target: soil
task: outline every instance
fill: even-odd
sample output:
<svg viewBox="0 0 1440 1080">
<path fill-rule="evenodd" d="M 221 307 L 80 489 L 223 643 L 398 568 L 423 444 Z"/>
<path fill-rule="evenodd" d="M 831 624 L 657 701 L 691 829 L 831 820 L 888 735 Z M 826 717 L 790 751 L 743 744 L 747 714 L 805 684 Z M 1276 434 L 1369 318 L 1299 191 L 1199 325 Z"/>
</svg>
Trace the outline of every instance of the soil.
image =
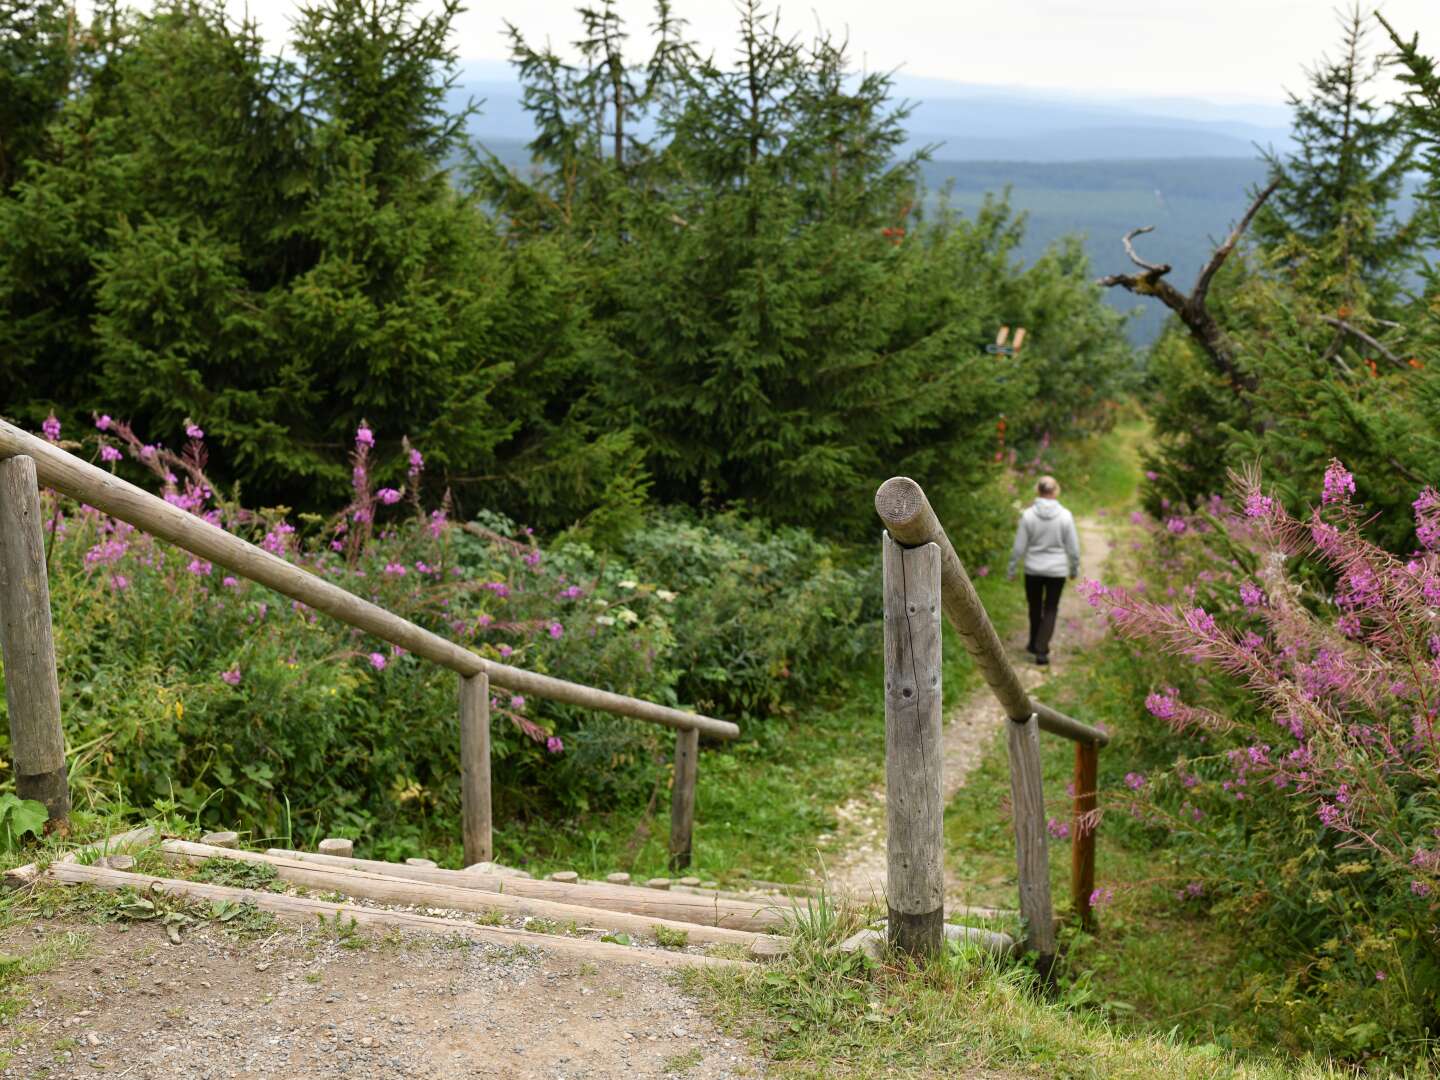
<svg viewBox="0 0 1440 1080">
<path fill-rule="evenodd" d="M 886 874 L 886 847 L 885 793 L 882 785 L 847 801 L 834 811 L 841 827 L 831 846 L 833 853 L 825 857 L 828 888 L 862 903 L 883 905 Z M 946 804 L 959 791 L 1003 726 L 1006 717 L 988 687 L 979 687 L 948 713 L 942 735 L 943 754 L 942 785 Z M 1026 688 L 1032 691 L 1067 669 L 1067 660 L 1091 647 L 1104 634 L 1101 622 L 1092 617 L 1074 582 L 1068 583 L 1062 595 L 1058 624 L 1048 667 L 1038 667 L 1024 650 L 1026 629 L 1018 629 L 1005 644 Z M 1103 522 L 1089 517 L 1076 518 L 1082 554 L 1081 578 L 1100 577 L 1114 542 Z M 966 889 L 964 882 L 947 881 L 947 912 L 963 909 Z"/>
<path fill-rule="evenodd" d="M 509 949 L 426 936 L 357 936 L 291 923 L 254 941 L 239 940 L 214 923 L 185 931 L 175 946 L 157 923 L 78 925 L 70 920 L 32 922 L 0 934 L 0 949 L 11 955 L 28 954 L 55 934 L 89 934 L 79 954 L 25 983 L 18 1013 L 0 1021 L 0 1043 L 9 1055 L 2 1077 L 128 1077 L 134 1080 L 221 1080 L 225 1078 L 477 1078 L 568 1080 L 674 1076 L 706 1080 L 763 1075 L 763 1065 L 737 1040 L 722 1035 L 679 987 L 677 976 L 646 967 L 607 967 L 549 956 L 542 948 Z"/>
</svg>

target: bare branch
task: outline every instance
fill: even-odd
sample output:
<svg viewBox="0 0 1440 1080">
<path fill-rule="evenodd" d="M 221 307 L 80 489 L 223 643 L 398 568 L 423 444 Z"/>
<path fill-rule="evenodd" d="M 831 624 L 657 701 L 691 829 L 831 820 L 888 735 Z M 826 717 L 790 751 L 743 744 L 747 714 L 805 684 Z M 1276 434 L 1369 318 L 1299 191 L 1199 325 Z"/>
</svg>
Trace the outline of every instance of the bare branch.
<svg viewBox="0 0 1440 1080">
<path fill-rule="evenodd" d="M 1203 306 L 1211 281 L 1233 250 L 1256 214 L 1281 183 L 1282 177 L 1276 176 L 1266 188 L 1259 193 L 1245 214 L 1234 228 L 1224 243 L 1214 253 L 1200 273 L 1191 295 L 1191 303 Z"/>
<path fill-rule="evenodd" d="M 1135 237 L 1153 232 L 1156 227 L 1152 225 L 1133 229 L 1121 239 L 1129 258 L 1136 265 L 1157 277 L 1170 272 L 1172 268 L 1170 264 L 1152 264 L 1140 258 L 1134 248 L 1132 242 Z"/>
<path fill-rule="evenodd" d="M 1405 361 L 1397 356 L 1375 338 L 1344 320 L 1329 315 L 1321 315 L 1319 320 L 1350 335 L 1377 352 L 1397 367 L 1404 368 L 1408 367 Z"/>
</svg>

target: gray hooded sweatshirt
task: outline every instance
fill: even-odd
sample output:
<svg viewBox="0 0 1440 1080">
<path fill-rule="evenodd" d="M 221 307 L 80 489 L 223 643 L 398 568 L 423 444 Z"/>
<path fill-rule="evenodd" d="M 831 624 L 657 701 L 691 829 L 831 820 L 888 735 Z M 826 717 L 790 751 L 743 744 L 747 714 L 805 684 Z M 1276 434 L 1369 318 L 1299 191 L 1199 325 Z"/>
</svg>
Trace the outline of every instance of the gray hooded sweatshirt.
<svg viewBox="0 0 1440 1080">
<path fill-rule="evenodd" d="M 1012 576 L 1022 557 L 1025 574 L 1053 577 L 1078 576 L 1080 564 L 1080 553 L 1077 534 L 1072 515 L 1055 499 L 1040 497 L 1022 514 L 1013 546 L 1008 569 Z"/>
</svg>

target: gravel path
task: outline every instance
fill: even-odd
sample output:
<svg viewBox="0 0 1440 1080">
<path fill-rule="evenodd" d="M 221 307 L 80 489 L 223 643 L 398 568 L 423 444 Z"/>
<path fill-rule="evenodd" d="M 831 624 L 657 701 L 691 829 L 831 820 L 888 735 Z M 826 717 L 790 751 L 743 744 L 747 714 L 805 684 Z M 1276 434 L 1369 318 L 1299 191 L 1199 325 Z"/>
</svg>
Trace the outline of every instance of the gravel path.
<svg viewBox="0 0 1440 1080">
<path fill-rule="evenodd" d="M 0 948 L 10 955 L 28 953 L 68 933 L 89 935 L 76 957 L 27 982 L 18 1014 L 0 1020 L 0 1046 L 9 1054 L 0 1077 L 128 1077 L 134 1080 L 221 1080 L 225 1078 L 290 1078 L 574 1080 L 669 1076 L 707 1080 L 764 1075 L 763 1065 L 740 1042 L 722 1035 L 679 988 L 676 976 L 645 967 L 606 967 L 548 956 L 542 948 L 506 949 L 427 936 L 355 937 L 316 926 L 288 927 L 257 941 L 240 941 L 211 924 L 186 932 L 176 947 L 156 923 L 85 925 L 70 921 L 29 923 L 0 935 Z"/>
<path fill-rule="evenodd" d="M 883 904 L 886 873 L 885 829 L 885 793 L 882 785 L 855 797 L 835 810 L 841 827 L 825 860 L 830 888 L 862 902 Z M 978 765 L 1006 718 L 988 687 L 981 686 L 959 704 L 947 715 L 943 732 L 943 790 L 947 804 Z M 1090 617 L 1085 601 L 1071 582 L 1062 594 L 1059 622 L 1049 668 L 1038 668 L 1024 651 L 1025 628 L 1018 629 L 1005 644 L 1028 690 L 1042 686 L 1048 679 L 1067 670 L 1069 658 L 1091 647 L 1104 632 L 1099 620 Z M 1113 542 L 1102 521 L 1086 517 L 1076 519 L 1082 551 L 1082 577 L 1099 577 Z M 964 906 L 964 883 L 947 881 L 947 909 Z"/>
</svg>

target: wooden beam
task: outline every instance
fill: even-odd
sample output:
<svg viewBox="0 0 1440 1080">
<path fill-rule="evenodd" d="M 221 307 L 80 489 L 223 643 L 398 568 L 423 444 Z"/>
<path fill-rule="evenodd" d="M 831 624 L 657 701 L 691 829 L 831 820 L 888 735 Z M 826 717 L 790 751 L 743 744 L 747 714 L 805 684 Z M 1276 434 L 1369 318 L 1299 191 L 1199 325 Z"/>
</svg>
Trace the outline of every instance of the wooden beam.
<svg viewBox="0 0 1440 1080">
<path fill-rule="evenodd" d="M 1039 954 L 1038 967 L 1045 978 L 1049 979 L 1056 952 L 1056 938 L 1050 890 L 1048 851 L 1043 795 L 1038 722 L 1032 717 L 1024 722 L 1011 721 L 1008 725 L 1011 789 L 1021 913 L 1026 925 L 1026 946 Z"/>
<path fill-rule="evenodd" d="M 346 859 L 284 849 L 269 849 L 266 854 L 322 865 L 342 866 L 419 881 L 561 902 L 704 925 L 755 931 L 783 925 L 785 914 L 779 903 L 763 904 L 636 887 L 578 883 L 571 884 L 477 872 L 402 866 L 374 860 Z"/>
<path fill-rule="evenodd" d="M 45 875 L 63 884 L 83 884 L 114 890 L 130 887 L 143 895 L 152 889 L 171 895 L 203 900 L 245 903 L 273 914 L 312 921 L 317 918 L 352 920 L 357 926 L 439 933 L 500 946 L 538 948 L 568 958 L 613 964 L 642 964 L 671 969 L 695 966 L 718 967 L 748 967 L 744 962 L 662 949 L 645 949 L 579 938 L 535 933 L 500 927 L 482 927 L 468 922 L 348 904 L 337 904 L 261 891 L 150 876 L 75 863 L 55 863 Z"/>
<path fill-rule="evenodd" d="M 52 624 L 36 462 L 24 455 L 0 460 L 0 655 L 3 659 L 12 765 L 18 797 L 44 803 L 48 814 L 44 833 L 68 834 L 70 802 Z"/>
<path fill-rule="evenodd" d="M 143 826 L 80 847 L 60 855 L 57 861 L 72 862 L 98 855 L 103 856 L 132 851 L 153 842 L 158 834 L 152 826 Z M 33 883 L 42 874 L 39 864 L 32 863 L 7 870 L 0 879 L 6 889 L 19 888 Z"/>
<path fill-rule="evenodd" d="M 1071 879 L 1072 906 L 1082 925 L 1088 929 L 1093 927 L 1094 919 L 1090 899 L 1095 886 L 1095 853 L 1096 847 L 1095 828 L 1090 816 L 1097 807 L 1098 763 L 1099 748 L 1093 744 L 1077 743 L 1075 749 L 1075 762 L 1073 782 L 1074 798 L 1074 811 L 1072 823 L 1072 856 Z"/>
<path fill-rule="evenodd" d="M 477 912 L 497 911 L 624 932 L 638 936 L 653 937 L 657 927 L 688 935 L 691 944 L 733 944 L 750 949 L 756 933 L 641 916 L 623 912 L 517 896 L 509 892 L 490 892 L 411 880 L 342 867 L 320 865 L 249 851 L 216 848 L 172 839 L 161 846 L 168 860 L 195 864 L 214 857 L 271 865 L 282 880 L 311 889 L 337 892 L 353 897 L 388 903 Z"/>
<path fill-rule="evenodd" d="M 489 684 L 487 676 L 483 673 L 473 676 L 460 675 L 459 688 L 462 830 L 465 865 L 491 861 L 493 857 L 493 832 L 490 739 Z M 691 735 L 698 739 L 698 733 L 691 731 Z"/>
<path fill-rule="evenodd" d="M 698 760 L 698 731 L 681 731 L 676 733 L 672 795 L 669 869 L 673 872 L 688 868 L 692 859 Z"/>
<path fill-rule="evenodd" d="M 930 956 L 943 947 L 944 913 L 941 645 L 941 582 L 939 546 L 932 544 L 906 549 L 884 534 L 883 551 L 887 847 L 888 938 L 899 951 Z"/>
<path fill-rule="evenodd" d="M 680 730 L 694 728 L 715 738 L 730 739 L 740 734 L 735 724 L 489 661 L 464 648 L 185 511 L 10 424 L 0 421 L 0 459 L 24 454 L 32 457 L 41 483 L 330 616 L 466 676 L 487 675 L 492 683 L 516 692 L 657 723 Z"/>
</svg>

